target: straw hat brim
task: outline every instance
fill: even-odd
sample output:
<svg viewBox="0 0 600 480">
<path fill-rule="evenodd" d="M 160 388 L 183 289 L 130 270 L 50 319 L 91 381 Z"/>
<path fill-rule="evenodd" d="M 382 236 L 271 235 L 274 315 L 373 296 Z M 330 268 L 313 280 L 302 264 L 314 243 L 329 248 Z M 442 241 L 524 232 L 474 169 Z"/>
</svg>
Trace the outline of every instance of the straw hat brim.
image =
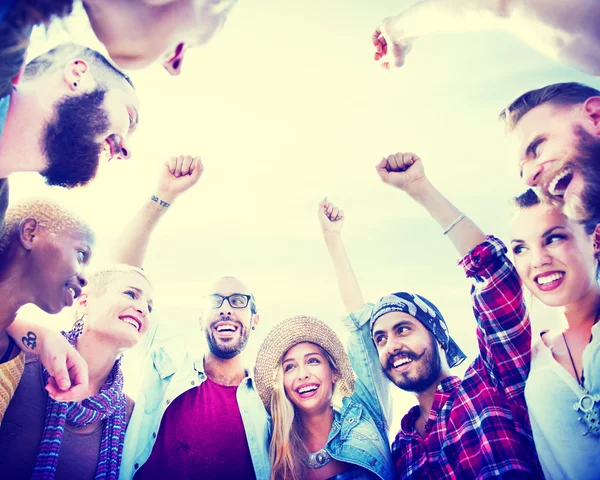
<svg viewBox="0 0 600 480">
<path fill-rule="evenodd" d="M 271 330 L 264 340 L 257 354 L 254 379 L 256 388 L 266 409 L 270 413 L 271 400 L 276 381 L 278 369 L 282 368 L 281 361 L 285 353 L 291 348 L 299 343 L 308 342 L 318 345 L 325 350 L 334 360 L 341 377 L 338 381 L 337 391 L 343 396 L 351 396 L 354 388 L 354 375 L 349 358 L 342 343 L 334 332 L 326 323 L 313 317 L 305 316 L 297 316 L 282 321 Z"/>
</svg>

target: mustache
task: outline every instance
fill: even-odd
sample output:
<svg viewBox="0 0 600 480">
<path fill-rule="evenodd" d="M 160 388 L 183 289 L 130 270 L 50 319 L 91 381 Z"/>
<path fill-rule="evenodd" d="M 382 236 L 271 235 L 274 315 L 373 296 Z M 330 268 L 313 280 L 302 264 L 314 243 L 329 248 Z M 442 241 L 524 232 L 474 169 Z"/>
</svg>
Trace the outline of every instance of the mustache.
<svg viewBox="0 0 600 480">
<path fill-rule="evenodd" d="M 410 350 L 405 350 L 407 351 L 402 351 L 388 358 L 385 369 L 384 371 L 388 371 L 393 368 L 393 364 L 397 359 L 402 358 L 402 359 L 407 358 L 411 360 L 419 360 L 423 356 L 425 352 L 420 355 L 418 355 L 414 352 Z"/>
<path fill-rule="evenodd" d="M 235 319 L 230 316 L 223 316 L 216 320 L 210 324 L 210 329 L 213 329 L 217 324 L 225 321 L 236 324 L 240 330 L 243 330 L 243 324 L 239 321 Z"/>
</svg>

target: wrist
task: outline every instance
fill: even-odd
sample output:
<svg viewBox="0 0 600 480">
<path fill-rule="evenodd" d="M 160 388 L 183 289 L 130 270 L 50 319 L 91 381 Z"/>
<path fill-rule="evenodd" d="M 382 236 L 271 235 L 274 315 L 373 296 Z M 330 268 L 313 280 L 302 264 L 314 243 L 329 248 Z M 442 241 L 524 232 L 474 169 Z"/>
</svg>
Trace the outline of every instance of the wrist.
<svg viewBox="0 0 600 480">
<path fill-rule="evenodd" d="M 436 189 L 427 177 L 418 180 L 413 183 L 410 188 L 406 189 L 406 193 L 418 203 L 422 203 L 432 196 L 432 193 L 436 191 Z"/>
<path fill-rule="evenodd" d="M 326 244 L 330 244 L 332 245 L 337 244 L 341 242 L 341 232 L 337 232 L 323 231 L 323 236 Z"/>
<path fill-rule="evenodd" d="M 166 192 L 156 191 L 150 195 L 150 200 L 158 206 L 163 208 L 167 208 L 171 206 L 177 198 L 176 195 L 171 194 Z"/>
</svg>

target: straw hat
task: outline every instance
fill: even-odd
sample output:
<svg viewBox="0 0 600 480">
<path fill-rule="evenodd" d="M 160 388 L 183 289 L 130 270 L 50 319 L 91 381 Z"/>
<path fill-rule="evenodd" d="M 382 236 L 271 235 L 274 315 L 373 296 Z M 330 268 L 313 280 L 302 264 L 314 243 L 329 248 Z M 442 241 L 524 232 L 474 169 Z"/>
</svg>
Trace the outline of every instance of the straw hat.
<svg viewBox="0 0 600 480">
<path fill-rule="evenodd" d="M 281 361 L 285 353 L 298 343 L 309 342 L 320 346 L 333 358 L 341 376 L 337 383 L 339 393 L 343 396 L 351 396 L 354 388 L 354 374 L 347 354 L 343 345 L 333 330 L 325 323 L 317 318 L 306 316 L 297 316 L 282 321 L 271 330 L 264 340 L 257 354 L 254 379 L 257 390 L 266 409 L 270 414 L 271 399 L 276 380 L 278 369 L 281 369 Z"/>
</svg>

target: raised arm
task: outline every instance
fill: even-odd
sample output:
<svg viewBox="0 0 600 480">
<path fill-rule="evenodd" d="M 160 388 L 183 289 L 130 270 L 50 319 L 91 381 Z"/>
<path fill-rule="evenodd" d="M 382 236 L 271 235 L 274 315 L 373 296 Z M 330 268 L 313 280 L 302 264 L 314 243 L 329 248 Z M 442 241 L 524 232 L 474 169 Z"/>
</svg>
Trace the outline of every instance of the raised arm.
<svg viewBox="0 0 600 480">
<path fill-rule="evenodd" d="M 405 192 L 426 209 L 432 218 L 439 224 L 453 244 L 461 257 L 465 255 L 478 245 L 484 241 L 486 237 L 473 221 L 464 215 L 441 193 L 433 185 L 426 176 L 422 160 L 413 153 L 396 153 L 383 158 L 376 166 L 377 172 L 384 183 L 388 184 Z"/>
<path fill-rule="evenodd" d="M 416 38 L 433 33 L 455 33 L 500 28 L 510 31 L 531 46 L 548 56 L 592 75 L 600 75 L 600 2 L 592 0 L 421 0 L 397 15 L 384 19 L 373 35 L 373 42 L 376 50 L 375 57 L 386 68 L 401 67 Z"/>
<path fill-rule="evenodd" d="M 201 158 L 188 155 L 173 156 L 161 166 L 160 178 L 157 186 L 138 212 L 127 225 L 118 239 L 114 250 L 113 259 L 116 263 L 124 263 L 138 267 L 142 267 L 151 236 L 159 221 L 179 196 L 197 183 L 204 169 Z"/>
<path fill-rule="evenodd" d="M 342 240 L 341 233 L 345 218 L 343 212 L 325 198 L 319 205 L 318 210 L 318 217 L 326 246 L 333 264 L 340 294 L 346 313 L 350 313 L 361 308 L 364 304 L 364 298 L 359 284 L 351 265 Z"/>
</svg>

